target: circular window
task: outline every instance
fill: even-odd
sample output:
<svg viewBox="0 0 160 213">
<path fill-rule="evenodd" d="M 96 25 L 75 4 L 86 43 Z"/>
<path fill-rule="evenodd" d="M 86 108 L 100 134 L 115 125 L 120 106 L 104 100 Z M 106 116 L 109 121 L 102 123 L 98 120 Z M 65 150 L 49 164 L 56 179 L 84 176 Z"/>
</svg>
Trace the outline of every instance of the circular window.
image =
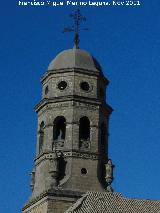
<svg viewBox="0 0 160 213">
<path fill-rule="evenodd" d="M 86 168 L 82 168 L 81 170 L 81 174 L 84 175 L 88 174 L 87 173 L 87 169 Z"/>
<path fill-rule="evenodd" d="M 47 95 L 49 90 L 48 87 L 49 86 L 46 86 L 45 91 L 45 95 Z"/>
<path fill-rule="evenodd" d="M 89 91 L 90 87 L 88 82 L 81 82 L 80 86 L 82 90 L 87 91 Z"/>
<path fill-rule="evenodd" d="M 67 82 L 63 81 L 62 81 L 58 83 L 58 87 L 60 90 L 64 90 L 67 86 Z"/>
</svg>

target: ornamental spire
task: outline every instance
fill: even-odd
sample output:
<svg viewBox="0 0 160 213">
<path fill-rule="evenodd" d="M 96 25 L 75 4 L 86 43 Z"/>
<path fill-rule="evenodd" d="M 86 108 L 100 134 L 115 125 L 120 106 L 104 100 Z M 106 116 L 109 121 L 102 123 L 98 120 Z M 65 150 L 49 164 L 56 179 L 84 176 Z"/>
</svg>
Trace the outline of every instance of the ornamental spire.
<svg viewBox="0 0 160 213">
<path fill-rule="evenodd" d="M 80 30 L 84 30 L 88 30 L 87 28 L 83 28 L 81 29 L 80 26 L 80 25 L 82 21 L 86 21 L 86 18 L 83 16 L 82 15 L 80 11 L 80 9 L 78 9 L 75 11 L 76 12 L 69 15 L 72 19 L 73 17 L 74 23 L 75 24 L 71 27 L 65 27 L 63 31 L 63 33 L 68 32 L 74 32 L 74 48 L 78 49 L 79 47 L 80 40 L 79 35 Z"/>
</svg>

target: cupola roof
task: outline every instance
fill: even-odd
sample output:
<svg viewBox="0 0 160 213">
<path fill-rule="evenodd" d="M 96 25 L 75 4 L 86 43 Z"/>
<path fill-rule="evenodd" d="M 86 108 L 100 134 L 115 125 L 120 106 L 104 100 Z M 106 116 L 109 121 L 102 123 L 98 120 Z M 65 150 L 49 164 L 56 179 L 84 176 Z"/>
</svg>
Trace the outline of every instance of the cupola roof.
<svg viewBox="0 0 160 213">
<path fill-rule="evenodd" d="M 81 49 L 74 48 L 72 49 L 65 50 L 58 54 L 51 62 L 48 67 L 48 70 L 66 69 L 71 68 L 75 68 L 92 71 L 101 71 L 101 67 L 100 65 L 95 58 L 86 51 Z"/>
</svg>

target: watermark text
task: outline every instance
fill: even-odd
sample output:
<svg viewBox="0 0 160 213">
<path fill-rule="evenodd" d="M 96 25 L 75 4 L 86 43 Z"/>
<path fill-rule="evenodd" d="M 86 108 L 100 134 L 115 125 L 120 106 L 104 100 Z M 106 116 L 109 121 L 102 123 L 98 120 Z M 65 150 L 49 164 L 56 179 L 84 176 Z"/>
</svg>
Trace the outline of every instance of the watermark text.
<svg viewBox="0 0 160 213">
<path fill-rule="evenodd" d="M 85 1 L 73 1 L 69 0 L 57 1 L 59 0 L 55 1 L 48 0 L 42 1 L 33 0 L 31 1 L 25 1 L 19 0 L 18 2 L 18 6 L 51 6 L 55 7 L 66 6 L 84 6 L 101 7 L 105 7 L 110 6 L 114 7 L 135 6 L 140 6 L 141 4 L 141 0 L 126 0 L 122 1 L 118 0 L 98 1 L 91 0 Z"/>
</svg>

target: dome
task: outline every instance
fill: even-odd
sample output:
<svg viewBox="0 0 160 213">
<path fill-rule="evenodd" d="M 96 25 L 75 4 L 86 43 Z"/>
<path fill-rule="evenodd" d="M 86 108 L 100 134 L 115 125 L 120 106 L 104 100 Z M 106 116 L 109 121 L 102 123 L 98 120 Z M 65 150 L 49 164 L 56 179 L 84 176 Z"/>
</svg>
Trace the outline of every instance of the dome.
<svg viewBox="0 0 160 213">
<path fill-rule="evenodd" d="M 101 68 L 99 64 L 96 59 L 87 52 L 83 50 L 79 49 L 68 49 L 70 50 L 65 50 L 58 54 L 51 62 L 48 67 L 48 70 L 66 69 L 69 68 L 77 68 L 84 69 L 92 71 L 101 71 Z"/>
</svg>

